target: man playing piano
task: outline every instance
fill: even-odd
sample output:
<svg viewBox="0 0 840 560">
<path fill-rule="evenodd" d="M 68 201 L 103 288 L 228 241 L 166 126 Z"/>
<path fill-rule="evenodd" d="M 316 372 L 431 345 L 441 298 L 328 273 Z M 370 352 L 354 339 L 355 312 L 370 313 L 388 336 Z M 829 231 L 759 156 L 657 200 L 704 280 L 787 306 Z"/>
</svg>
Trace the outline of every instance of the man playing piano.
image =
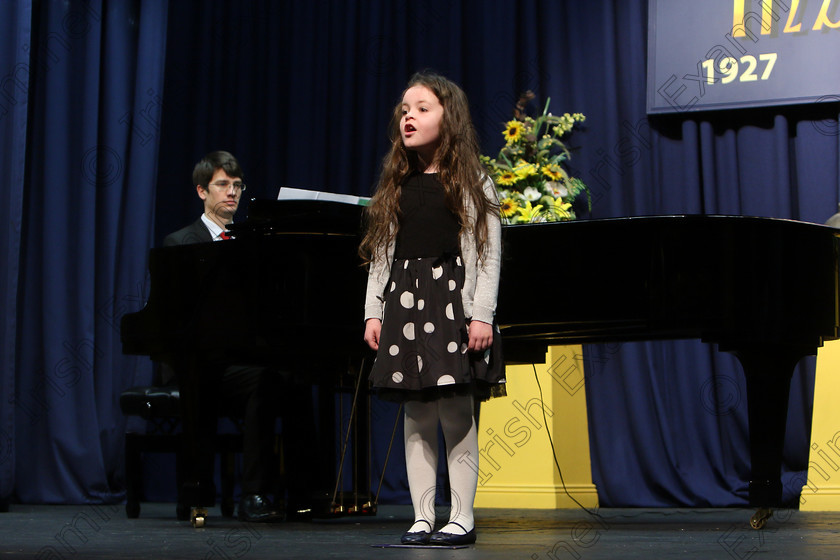
<svg viewBox="0 0 840 560">
<path fill-rule="evenodd" d="M 224 151 L 218 151 L 208 154 L 197 163 L 193 171 L 193 181 L 198 195 L 204 205 L 204 212 L 197 221 L 169 235 L 164 240 L 164 246 L 169 246 L 222 240 L 227 238 L 225 231 L 227 224 L 231 223 L 245 187 L 241 178 L 243 174 L 238 162 L 232 154 Z"/>
<path fill-rule="evenodd" d="M 207 371 L 201 372 L 201 407 L 196 424 L 200 453 L 198 469 L 200 483 L 212 485 L 213 456 L 209 441 L 216 428 L 216 414 L 229 414 L 243 419 L 243 478 L 241 484 L 242 495 L 238 511 L 238 520 L 254 522 L 273 522 L 282 520 L 284 516 L 273 507 L 268 497 L 273 481 L 275 423 L 279 386 L 277 373 L 265 367 L 226 363 L 217 358 L 207 357 Z M 242 181 L 243 173 L 237 160 L 232 154 L 224 151 L 216 151 L 208 154 L 195 165 L 192 182 L 204 206 L 204 213 L 194 223 L 167 236 L 163 246 L 170 246 L 226 240 L 226 225 L 232 222 L 245 186 Z M 229 328 L 222 323 L 223 310 L 218 328 Z"/>
</svg>

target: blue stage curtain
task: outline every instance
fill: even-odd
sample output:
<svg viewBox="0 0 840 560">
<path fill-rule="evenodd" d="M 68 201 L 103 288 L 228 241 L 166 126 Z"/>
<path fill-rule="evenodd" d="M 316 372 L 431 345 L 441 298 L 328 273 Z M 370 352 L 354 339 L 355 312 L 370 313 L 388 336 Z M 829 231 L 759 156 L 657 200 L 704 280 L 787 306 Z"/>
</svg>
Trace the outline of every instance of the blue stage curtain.
<svg viewBox="0 0 840 560">
<path fill-rule="evenodd" d="M 15 481 L 14 463 L 15 435 L 15 379 L 17 316 L 18 312 L 17 299 L 19 287 L 22 218 L 24 190 L 25 149 L 30 69 L 28 48 L 31 43 L 31 23 L 32 1 L 0 3 L 0 167 L 7 175 L 6 187 L 0 190 L 0 262 L 5 263 L 0 279 L 0 374 L 0 509 L 4 509 L 12 497 Z"/>
<path fill-rule="evenodd" d="M 822 223 L 835 212 L 840 187 L 837 104 L 727 111 L 646 119 L 643 100 L 639 98 L 612 116 L 611 134 L 595 139 L 595 159 L 587 182 L 598 191 L 597 216 L 689 214 L 722 214 L 775 217 Z M 592 346 L 587 349 L 587 393 L 593 474 L 602 506 L 734 506 L 747 504 L 750 466 L 745 381 L 737 359 L 697 340 Z M 798 366 L 792 379 L 782 480 L 785 501 L 795 507 L 807 475 L 815 359 L 806 357 Z M 632 48 L 619 53 L 605 46 L 613 39 L 602 36 L 605 67 L 644 74 L 644 49 Z M 630 90 L 622 88 L 607 93 L 621 105 L 643 88 Z"/>
<path fill-rule="evenodd" d="M 33 43 L 29 91 L 30 117 L 26 142 L 27 158 L 18 298 L 23 303 L 18 316 L 18 355 L 15 369 L 16 443 L 14 448 L 16 498 L 26 503 L 114 503 L 123 493 L 122 441 L 126 423 L 117 403 L 121 390 L 136 382 L 149 381 L 152 372 L 148 360 L 122 356 L 118 322 L 123 313 L 141 306 L 146 296 L 146 257 L 153 233 L 154 205 L 167 9 L 166 1 L 50 1 L 39 2 L 32 15 Z"/>
<path fill-rule="evenodd" d="M 194 25 L 170 27 L 159 190 L 170 202 L 158 211 L 155 240 L 194 219 L 200 207 L 187 181 L 192 163 L 207 150 L 230 149 L 243 160 L 252 196 L 274 197 L 281 185 L 369 195 L 387 147 L 386 128 L 391 110 L 412 71 L 432 67 L 463 85 L 468 97 L 485 154 L 496 154 L 502 143 L 501 131 L 520 92 L 531 88 L 540 100 L 528 109 L 535 113 L 549 97 L 552 112 L 584 112 L 587 123 L 570 137 L 572 171 L 591 187 L 595 207 L 582 218 L 695 213 L 746 214 L 824 222 L 835 210 L 838 197 L 837 106 L 795 107 L 648 118 L 645 111 L 647 7 L 645 0 L 572 2 L 442 0 L 382 2 L 279 3 L 177 2 L 172 5 L 171 21 L 192 19 Z M 736 359 L 696 340 L 591 346 L 586 349 L 593 475 L 603 506 L 745 505 L 749 462 L 743 374 Z M 807 465 L 814 363 L 805 359 L 793 380 L 786 450 L 785 497 L 796 495 Z M 400 425 L 380 500 L 408 502 L 402 462 Z M 381 467 L 397 408 L 374 403 L 375 475 Z M 562 257 L 562 246 L 547 252 L 547 259 Z M 581 285 L 578 297 L 598 298 Z"/>
<path fill-rule="evenodd" d="M 722 506 L 747 504 L 750 466 L 745 384 L 741 366 L 734 357 L 716 352 L 714 347 L 693 340 L 592 347 L 588 353 L 587 384 L 594 477 L 603 506 Z M 638 208 L 635 213 L 654 214 L 690 213 L 765 216 L 822 223 L 834 213 L 840 185 L 837 104 L 792 108 L 759 109 L 670 117 L 648 123 L 640 111 L 630 121 L 650 131 L 650 204 Z M 791 386 L 782 480 L 784 499 L 794 506 L 807 477 L 815 359 L 806 357 L 795 371 Z M 626 161 L 609 167 L 614 185 L 640 194 L 645 183 L 626 180 L 632 168 Z"/>
<path fill-rule="evenodd" d="M 141 309 L 146 292 L 145 253 L 166 234 L 194 220 L 202 209 L 190 181 L 191 166 L 207 151 L 227 148 L 243 161 L 249 197 L 274 197 L 281 185 L 369 195 L 387 147 L 386 129 L 391 110 L 412 71 L 431 67 L 459 82 L 467 93 L 485 154 L 496 154 L 503 141 L 501 131 L 520 92 L 529 88 L 556 113 L 583 112 L 588 121 L 570 137 L 572 171 L 591 187 L 595 207 L 582 218 L 691 213 L 746 214 L 824 222 L 838 207 L 838 104 L 647 117 L 645 113 L 647 10 L 646 0 L 576 2 L 444 0 L 271 1 L 181 0 L 173 2 L 46 1 L 34 4 L 31 39 L 16 22 L 17 43 L 6 33 L 0 75 L 6 78 L 28 51 L 33 58 L 25 95 L 7 79 L 0 88 L 4 157 L 23 159 L 11 146 L 26 145 L 25 181 L 13 180 L 3 247 L 11 264 L 4 273 L 4 306 L 19 300 L 15 323 L 4 322 L 0 430 L 5 431 L 19 497 L 27 502 L 111 500 L 118 493 L 123 420 L 115 403 L 120 389 L 151 374 L 148 360 L 121 356 L 116 324 L 123 313 Z M 743 374 L 735 359 L 697 341 L 588 346 L 587 384 L 593 475 L 603 506 L 744 505 L 749 468 Z M 807 464 L 814 366 L 811 358 L 802 363 L 793 381 L 786 447 L 785 496 L 797 495 Z M 408 502 L 402 457 L 402 437 L 399 431 L 380 500 L 385 503 Z M 376 402 L 374 474 L 381 470 L 396 408 Z M 26 18 L 26 2 L 3 4 L 4 26 Z M 547 250 L 547 261 L 562 257 L 562 246 Z M 573 297 L 598 298 L 581 285 Z M 0 485 L 10 483 L 0 458 Z M 9 402 L 14 403 L 14 425 L 9 419 Z M 19 104 L 7 102 L 15 90 Z"/>
</svg>

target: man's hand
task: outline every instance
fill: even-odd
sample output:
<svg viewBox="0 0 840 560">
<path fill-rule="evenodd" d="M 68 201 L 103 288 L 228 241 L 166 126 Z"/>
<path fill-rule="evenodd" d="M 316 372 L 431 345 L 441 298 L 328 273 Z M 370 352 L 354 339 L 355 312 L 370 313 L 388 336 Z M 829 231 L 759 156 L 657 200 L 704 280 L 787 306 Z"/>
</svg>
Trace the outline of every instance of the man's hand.
<svg viewBox="0 0 840 560">
<path fill-rule="evenodd" d="M 381 320 L 376 318 L 371 318 L 366 321 L 364 340 L 369 346 L 371 348 L 376 351 L 379 347 L 379 343 L 381 328 Z"/>
<path fill-rule="evenodd" d="M 468 347 L 470 351 L 477 352 L 483 351 L 491 346 L 493 339 L 493 329 L 492 325 L 481 321 L 473 320 L 467 325 L 469 339 L 469 343 Z"/>
</svg>

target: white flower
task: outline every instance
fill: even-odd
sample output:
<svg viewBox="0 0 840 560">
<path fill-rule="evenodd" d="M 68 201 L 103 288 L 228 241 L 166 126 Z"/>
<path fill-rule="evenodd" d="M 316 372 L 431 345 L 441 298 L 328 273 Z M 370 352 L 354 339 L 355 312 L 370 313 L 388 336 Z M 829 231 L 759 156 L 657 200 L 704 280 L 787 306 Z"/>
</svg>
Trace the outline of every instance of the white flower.
<svg viewBox="0 0 840 560">
<path fill-rule="evenodd" d="M 523 191 L 524 197 L 529 201 L 533 202 L 538 200 L 541 198 L 541 194 L 536 188 L 532 187 L 526 187 Z"/>
<path fill-rule="evenodd" d="M 560 182 L 555 182 L 550 182 L 545 183 L 551 187 L 552 193 L 555 198 L 561 197 L 565 197 L 569 194 L 568 190 L 564 184 Z"/>
</svg>

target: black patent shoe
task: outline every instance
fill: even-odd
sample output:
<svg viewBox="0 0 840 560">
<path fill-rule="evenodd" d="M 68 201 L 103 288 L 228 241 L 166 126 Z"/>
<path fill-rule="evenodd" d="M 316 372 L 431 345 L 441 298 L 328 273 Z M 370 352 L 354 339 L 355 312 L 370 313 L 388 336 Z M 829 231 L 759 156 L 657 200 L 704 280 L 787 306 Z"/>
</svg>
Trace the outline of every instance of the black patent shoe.
<svg viewBox="0 0 840 560">
<path fill-rule="evenodd" d="M 248 522 L 257 522 L 270 523 L 283 521 L 285 517 L 283 513 L 274 509 L 270 501 L 265 496 L 258 494 L 248 494 L 242 496 L 239 504 L 238 517 L 239 521 Z"/>
<path fill-rule="evenodd" d="M 401 543 L 411 545 L 425 545 L 429 543 L 431 532 L 429 531 L 419 531 L 417 532 L 405 532 L 401 538 Z M 416 520 L 415 523 L 422 522 L 428 524 L 431 531 L 432 525 L 427 520 Z"/>
<path fill-rule="evenodd" d="M 464 534 L 455 534 L 439 531 L 432 534 L 429 539 L 429 544 L 441 546 L 453 546 L 473 544 L 476 542 L 476 532 L 474 528 Z M 455 522 L 451 522 L 448 524 L 456 525 L 466 531 L 464 527 Z"/>
</svg>

